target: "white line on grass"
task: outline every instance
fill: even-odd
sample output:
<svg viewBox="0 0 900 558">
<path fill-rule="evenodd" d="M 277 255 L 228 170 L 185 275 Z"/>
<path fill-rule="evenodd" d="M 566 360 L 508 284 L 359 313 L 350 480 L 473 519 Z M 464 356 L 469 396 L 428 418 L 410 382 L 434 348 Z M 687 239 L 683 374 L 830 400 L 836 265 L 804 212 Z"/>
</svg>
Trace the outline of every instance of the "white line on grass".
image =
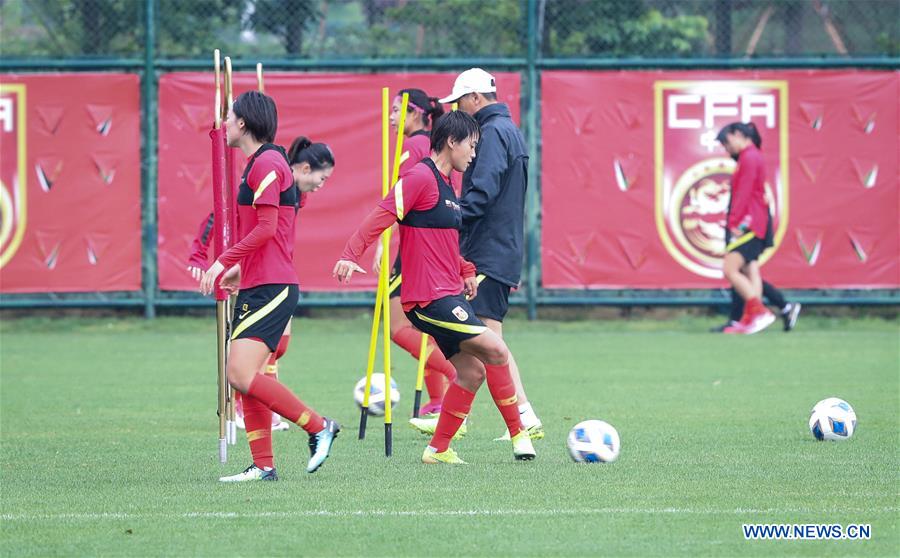
<svg viewBox="0 0 900 558">
<path fill-rule="evenodd" d="M 242 512 L 222 512 L 152 513 L 130 513 L 122 512 L 100 513 L 24 514 L 1 514 L 0 520 L 7 521 L 101 520 L 116 519 L 228 519 L 330 517 L 443 517 L 466 516 L 542 516 L 575 515 L 640 514 L 686 514 L 709 515 L 718 514 L 741 515 L 755 514 L 840 513 L 883 513 L 900 511 L 897 507 L 842 509 L 824 510 L 820 508 L 781 508 L 763 509 L 741 508 L 718 510 L 670 507 L 666 508 L 598 508 L 576 509 L 515 509 L 427 510 L 309 510 Z"/>
</svg>

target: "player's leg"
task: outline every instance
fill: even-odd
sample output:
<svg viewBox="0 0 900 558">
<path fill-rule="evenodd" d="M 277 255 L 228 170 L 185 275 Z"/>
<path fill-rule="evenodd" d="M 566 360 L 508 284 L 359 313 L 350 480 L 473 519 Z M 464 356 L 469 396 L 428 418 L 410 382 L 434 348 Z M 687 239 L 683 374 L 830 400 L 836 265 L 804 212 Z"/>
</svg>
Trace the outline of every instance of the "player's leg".
<svg viewBox="0 0 900 558">
<path fill-rule="evenodd" d="M 503 330 L 502 323 L 508 311 L 510 287 L 492 278 L 481 275 L 479 279 L 479 287 L 477 296 L 470 302 L 480 320 L 493 332 L 503 340 Z M 518 407 L 522 422 L 533 439 L 543 438 L 544 434 L 542 423 L 535 413 L 528 399 L 517 363 L 514 357 L 510 351 L 509 363 L 510 373 L 515 387 L 518 400 Z M 508 432 L 495 440 L 506 440 L 510 439 Z"/>
<path fill-rule="evenodd" d="M 795 326 L 802 307 L 801 303 L 787 301 L 782 292 L 769 282 L 763 280 L 763 296 L 770 304 L 779 308 L 784 326 L 784 331 L 791 331 Z"/>
<path fill-rule="evenodd" d="M 292 328 L 292 318 L 285 328 L 284 332 L 278 342 L 276 349 L 270 356 L 262 373 L 268 374 L 276 379 L 279 379 L 280 360 L 286 353 L 291 340 Z M 289 423 L 285 421 L 276 413 L 272 413 L 272 431 L 283 431 L 289 429 Z"/>
<path fill-rule="evenodd" d="M 244 309 L 239 320 L 233 324 L 234 331 L 226 370 L 230 384 L 245 395 L 245 421 L 247 412 L 247 401 L 252 398 L 301 427 L 309 434 L 309 447 L 312 454 L 307 467 L 307 472 L 314 472 L 327 457 L 334 439 L 339 431 L 337 423 L 320 415 L 302 401 L 288 388 L 273 376 L 259 372 L 271 352 L 275 351 L 296 306 L 299 293 L 297 285 L 264 285 L 243 291 L 239 294 L 238 306 Z M 271 429 L 271 418 L 267 424 Z M 251 427 L 248 421 L 248 435 Z"/>
</svg>

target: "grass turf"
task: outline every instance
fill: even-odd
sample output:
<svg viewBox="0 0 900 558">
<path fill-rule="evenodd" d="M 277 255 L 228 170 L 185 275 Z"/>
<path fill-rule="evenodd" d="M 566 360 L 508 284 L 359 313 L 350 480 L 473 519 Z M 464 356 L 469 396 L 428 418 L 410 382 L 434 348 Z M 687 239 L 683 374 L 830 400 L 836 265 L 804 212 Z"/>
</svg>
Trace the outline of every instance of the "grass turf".
<svg viewBox="0 0 900 558">
<path fill-rule="evenodd" d="M 281 482 L 222 485 L 215 478 L 244 469 L 250 458 L 242 432 L 226 467 L 217 462 L 215 398 L 214 325 L 210 319 L 166 318 L 155 320 L 8 320 L 0 325 L 0 439 L 2 443 L 2 555 L 449 555 L 894 555 L 900 547 L 898 425 L 898 325 L 893 321 L 802 319 L 796 332 L 771 331 L 749 338 L 707 334 L 710 319 L 688 318 L 673 321 L 509 322 L 506 334 L 547 432 L 534 463 L 514 463 L 508 444 L 491 441 L 504 429 L 485 387 L 475 400 L 468 437 L 454 445 L 471 466 L 456 468 L 420 465 L 419 458 L 427 440 L 404 426 L 412 403 L 413 360 L 395 350 L 395 374 L 403 392 L 395 423 L 394 458 L 384 459 L 380 420 L 371 418 L 368 439 L 358 442 L 351 388 L 364 371 L 369 321 L 363 316 L 344 320 L 297 320 L 291 348 L 282 363 L 282 378 L 308 402 L 345 425 L 329 461 L 316 475 L 305 474 L 306 438 L 298 428 L 273 434 Z M 873 531 L 869 541 L 745 541 L 742 523 L 870 523 Z M 605 465 L 572 464 L 563 443 L 570 426 L 584 418 L 603 418 L 617 427 L 624 445 L 618 462 Z M 848 399 L 860 415 L 857 435 L 846 443 L 815 443 L 805 424 L 814 402 L 831 395 Z"/>
</svg>

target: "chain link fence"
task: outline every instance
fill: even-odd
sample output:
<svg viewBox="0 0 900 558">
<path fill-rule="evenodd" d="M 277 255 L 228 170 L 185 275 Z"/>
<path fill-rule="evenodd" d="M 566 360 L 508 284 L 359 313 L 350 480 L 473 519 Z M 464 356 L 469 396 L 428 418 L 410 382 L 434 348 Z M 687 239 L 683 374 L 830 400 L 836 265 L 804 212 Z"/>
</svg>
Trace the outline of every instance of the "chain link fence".
<svg viewBox="0 0 900 558">
<path fill-rule="evenodd" d="M 893 0 L 265 0 L 0 0 L 0 55 L 5 57 L 54 58 L 114 57 L 139 59 L 144 48 L 146 1 L 156 1 L 155 35 L 158 57 L 168 59 L 206 58 L 213 48 L 225 45 L 232 56 L 316 59 L 390 58 L 394 59 L 490 57 L 525 58 L 527 49 L 528 18 L 533 16 L 539 39 L 539 53 L 546 58 L 594 58 L 833 57 L 899 56 L 900 52 L 900 2 Z"/>
</svg>

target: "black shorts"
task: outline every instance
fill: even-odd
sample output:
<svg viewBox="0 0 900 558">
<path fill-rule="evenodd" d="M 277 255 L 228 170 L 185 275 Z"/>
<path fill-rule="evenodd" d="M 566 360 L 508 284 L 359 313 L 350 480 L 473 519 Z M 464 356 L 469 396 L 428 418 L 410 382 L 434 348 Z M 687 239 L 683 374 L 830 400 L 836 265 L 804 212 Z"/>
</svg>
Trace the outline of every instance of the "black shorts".
<svg viewBox="0 0 900 558">
<path fill-rule="evenodd" d="M 296 309 L 299 298 L 299 287 L 295 284 L 267 284 L 241 290 L 238 295 L 232 320 L 231 339 L 256 338 L 264 342 L 271 351 L 275 351 L 287 325 Z"/>
<path fill-rule="evenodd" d="M 460 352 L 460 342 L 473 338 L 488 330 L 486 326 L 479 320 L 470 304 L 462 293 L 433 301 L 424 308 L 417 306 L 406 312 L 406 316 L 418 330 L 432 336 L 445 357 L 449 359 Z"/>
<path fill-rule="evenodd" d="M 476 315 L 482 318 L 486 318 L 496 320 L 502 322 L 508 312 L 509 304 L 509 296 L 511 287 L 492 278 L 484 275 L 478 275 L 479 284 L 476 297 L 470 301 L 471 305 L 475 311 Z"/>
<path fill-rule="evenodd" d="M 765 249 L 765 241 L 759 238 L 751 231 L 734 240 L 727 240 L 726 252 L 736 252 L 742 255 L 746 263 L 749 263 L 757 260 Z M 727 233 L 726 237 L 732 236 Z"/>
<path fill-rule="evenodd" d="M 389 280 L 389 298 L 401 297 L 402 278 L 401 271 L 401 261 L 399 253 L 394 262 Z"/>
<path fill-rule="evenodd" d="M 726 252 L 736 252 L 741 254 L 747 263 L 758 260 L 765 250 L 774 246 L 774 235 L 771 216 L 769 216 L 765 238 L 757 238 L 753 232 L 748 232 L 738 238 L 733 240 L 730 230 L 726 230 Z"/>
</svg>

